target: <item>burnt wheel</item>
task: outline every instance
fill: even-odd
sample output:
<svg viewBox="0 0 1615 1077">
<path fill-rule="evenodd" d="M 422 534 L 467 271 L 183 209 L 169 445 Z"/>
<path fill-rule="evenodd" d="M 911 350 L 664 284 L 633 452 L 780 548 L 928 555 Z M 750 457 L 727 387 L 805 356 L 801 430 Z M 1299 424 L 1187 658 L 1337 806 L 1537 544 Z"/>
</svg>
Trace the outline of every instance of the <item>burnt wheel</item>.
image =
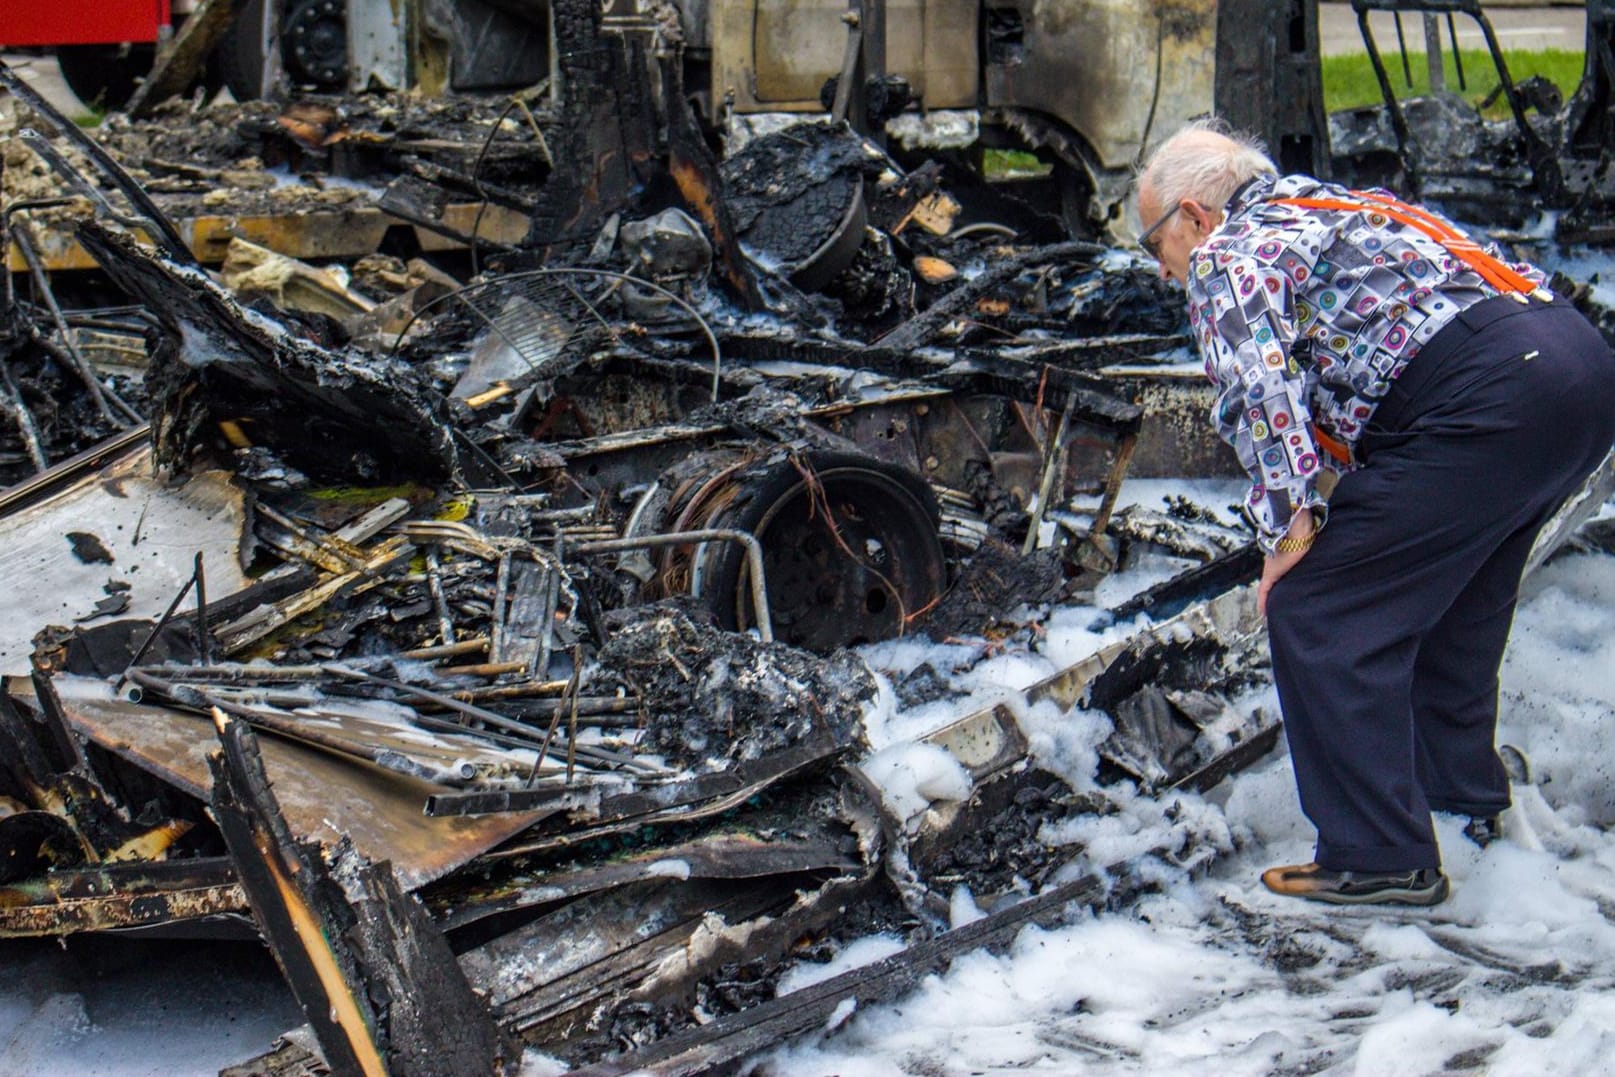
<svg viewBox="0 0 1615 1077">
<path fill-rule="evenodd" d="M 938 534 L 938 510 L 932 493 L 919 477 L 900 467 L 856 454 L 816 451 L 801 461 L 802 467 L 786 463 L 739 481 L 748 488 L 710 522 L 752 532 L 762 544 L 771 617 L 778 640 L 821 652 L 903 635 L 914 618 L 938 600 L 946 583 L 946 565 Z M 743 551 L 736 545 L 709 544 L 700 590 L 725 626 L 743 630 L 753 626 Z"/>
<path fill-rule="evenodd" d="M 300 0 L 289 5 L 282 34 L 283 65 L 293 82 L 323 90 L 339 90 L 347 83 L 348 61 L 346 5 L 340 0 Z"/>
</svg>

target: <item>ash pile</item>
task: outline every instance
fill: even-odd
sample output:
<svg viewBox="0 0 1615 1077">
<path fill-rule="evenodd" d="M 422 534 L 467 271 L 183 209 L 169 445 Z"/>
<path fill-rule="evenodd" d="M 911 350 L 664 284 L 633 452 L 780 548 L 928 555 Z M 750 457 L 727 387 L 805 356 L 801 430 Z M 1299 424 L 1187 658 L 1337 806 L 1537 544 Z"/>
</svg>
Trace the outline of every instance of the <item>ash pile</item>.
<svg viewBox="0 0 1615 1077">
<path fill-rule="evenodd" d="M 729 1063 L 823 1024 L 844 1000 L 888 998 L 955 954 L 1010 938 L 1023 924 L 1126 901 L 1148 874 L 1048 838 L 1059 820 L 1210 785 L 1272 748 L 1278 724 L 1249 701 L 1264 650 L 1250 586 L 1259 562 L 1243 530 L 1196 506 L 1117 512 L 1121 480 L 1153 451 L 1136 385 L 1114 372 L 1184 344 L 1179 311 L 1147 267 L 1089 241 L 1040 242 L 1035 210 L 1004 204 L 1005 225 L 962 225 L 938 167 L 905 168 L 846 125 L 803 124 L 762 136 L 717 162 L 641 26 L 607 31 L 596 5 L 571 5 L 564 99 L 314 98 L 112 122 L 96 141 L 0 71 L 28 113 L 6 149 L 7 230 L 23 263 L 2 312 L 5 569 L 19 583 L 0 649 L 0 936 L 250 924 L 269 944 L 310 1023 L 240 1072 L 496 1072 L 531 1047 L 581 1067 L 687 1072 Z M 1086 596 L 1134 550 L 1170 550 L 1193 567 L 1109 614 L 1155 621 L 996 705 L 971 710 L 922 739 L 869 751 L 882 688 L 855 646 L 908 636 L 966 642 L 957 669 L 919 668 L 894 687 L 906 706 L 960 693 L 957 675 L 992 649 L 1028 641 L 1052 604 Z M 912 940 L 898 957 L 776 999 L 782 971 L 878 928 Z M 1082 714 L 1092 739 L 1088 773 L 1057 773 L 1032 752 L 1029 728 Z M 1227 847 L 1189 814 L 1157 856 L 1192 867 Z M 960 887 L 986 916 L 952 928 Z"/>
</svg>

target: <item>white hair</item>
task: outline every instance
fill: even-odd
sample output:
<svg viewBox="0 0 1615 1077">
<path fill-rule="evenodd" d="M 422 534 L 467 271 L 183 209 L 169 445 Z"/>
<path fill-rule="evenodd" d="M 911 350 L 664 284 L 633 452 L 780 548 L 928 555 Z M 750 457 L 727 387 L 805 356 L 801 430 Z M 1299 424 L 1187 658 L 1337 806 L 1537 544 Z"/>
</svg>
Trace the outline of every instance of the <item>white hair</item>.
<svg viewBox="0 0 1615 1077">
<path fill-rule="evenodd" d="M 1138 173 L 1137 186 L 1148 185 L 1157 206 L 1170 207 L 1188 198 L 1212 209 L 1220 209 L 1241 185 L 1258 175 L 1279 173 L 1263 144 L 1253 136 L 1234 130 L 1217 117 L 1189 122 L 1158 146 Z"/>
</svg>

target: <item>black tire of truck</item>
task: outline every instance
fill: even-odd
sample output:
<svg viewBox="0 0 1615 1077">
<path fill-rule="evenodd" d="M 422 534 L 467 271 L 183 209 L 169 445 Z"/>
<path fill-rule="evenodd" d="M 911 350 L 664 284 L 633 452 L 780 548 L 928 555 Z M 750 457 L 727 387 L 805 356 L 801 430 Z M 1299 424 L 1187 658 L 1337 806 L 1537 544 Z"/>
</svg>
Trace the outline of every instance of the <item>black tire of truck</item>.
<svg viewBox="0 0 1615 1077">
<path fill-rule="evenodd" d="M 89 108 L 104 111 L 121 109 L 133 95 L 141 79 L 150 72 L 155 58 L 155 46 L 147 44 L 125 45 L 91 45 L 61 46 L 56 51 L 56 57 L 63 79 L 76 96 Z"/>
<path fill-rule="evenodd" d="M 238 4 L 235 18 L 213 51 L 210 62 L 237 101 L 253 100 L 260 96 L 264 63 L 264 57 L 260 38 L 265 0 L 244 0 Z"/>
<path fill-rule="evenodd" d="M 347 81 L 346 46 L 334 34 L 340 7 L 327 0 L 287 0 L 281 42 L 283 50 L 294 50 L 281 57 L 289 79 L 295 85 L 323 92 L 339 91 Z M 238 102 L 260 97 L 265 60 L 261 28 L 266 0 L 241 0 L 234 20 L 212 55 L 212 65 Z"/>
</svg>

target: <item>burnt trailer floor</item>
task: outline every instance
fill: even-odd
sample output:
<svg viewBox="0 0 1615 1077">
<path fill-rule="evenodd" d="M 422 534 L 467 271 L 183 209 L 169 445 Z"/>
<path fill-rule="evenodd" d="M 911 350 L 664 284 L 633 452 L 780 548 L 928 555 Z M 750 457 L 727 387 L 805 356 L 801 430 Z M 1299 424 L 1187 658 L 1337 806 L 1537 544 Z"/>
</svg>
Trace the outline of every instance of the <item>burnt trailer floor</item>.
<svg viewBox="0 0 1615 1077">
<path fill-rule="evenodd" d="M 13 571 L 38 584 L 7 629 L 0 731 L 5 776 L 0 931 L 13 936 L 254 928 L 266 940 L 310 1025 L 269 1066 L 297 1068 L 316 1055 L 339 1071 L 493 1072 L 534 1047 L 585 1065 L 761 1002 L 793 953 L 882 925 L 921 938 L 946 927 L 950 894 L 962 885 L 1004 915 L 1075 856 L 1038 840 L 1044 821 L 1106 811 L 1106 794 L 1037 768 L 1018 712 L 1070 708 L 1101 683 L 1118 732 L 1096 749 L 1104 782 L 1151 790 L 1205 786 L 1271 747 L 1276 724 L 1237 701 L 1253 684 L 1249 596 L 1202 605 L 1250 567 L 1174 596 L 1187 606 L 1166 632 L 1112 647 L 897 752 L 871 755 L 864 735 L 881 683 L 846 646 L 907 637 L 976 637 L 986 651 L 1030 638 L 1049 604 L 1098 586 L 1135 541 L 1225 563 L 1244 537 L 1206 512 L 1118 517 L 1116 499 L 1139 445 L 1143 411 L 1098 370 L 1172 343 L 1175 333 L 1050 335 L 1077 320 L 1098 329 L 1126 303 L 1155 304 L 1137 274 L 1104 271 L 1091 244 L 1010 247 L 919 309 L 876 301 L 863 340 L 828 331 L 798 272 L 771 281 L 787 314 L 737 320 L 713 299 L 598 266 L 503 268 L 463 287 L 437 281 L 380 336 L 332 330 L 332 316 L 281 310 L 204 272 L 138 183 L 105 169 L 160 243 L 151 249 L 106 211 L 76 221 L 74 242 L 143 314 L 119 324 L 145 354 L 150 429 L 15 486 L 6 503 Z M 889 223 L 918 204 L 861 140 L 828 131 L 842 194 L 880 190 L 871 213 Z M 676 216 L 651 226 L 640 249 L 653 266 L 707 257 Z M 909 285 L 852 259 L 849 306 Z M 936 670 L 903 683 L 910 697 L 957 693 Z M 85 183 L 77 167 L 45 153 L 59 177 Z M 1059 282 L 1082 278 L 1090 315 Z M 913 778 L 916 764 L 941 772 L 945 788 Z M 334 291 L 302 272 L 303 295 Z M 1000 849 L 981 834 L 1019 835 Z"/>
</svg>

